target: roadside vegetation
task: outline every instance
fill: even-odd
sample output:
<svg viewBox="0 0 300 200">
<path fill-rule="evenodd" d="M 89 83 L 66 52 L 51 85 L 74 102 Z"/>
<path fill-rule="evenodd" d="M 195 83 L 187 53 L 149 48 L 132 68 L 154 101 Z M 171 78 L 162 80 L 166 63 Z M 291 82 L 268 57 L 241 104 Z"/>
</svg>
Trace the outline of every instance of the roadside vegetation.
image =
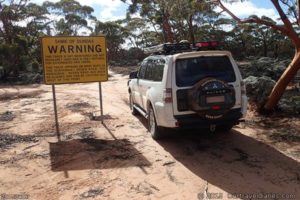
<svg viewBox="0 0 300 200">
<path fill-rule="evenodd" d="M 128 67 L 135 69 L 145 56 L 143 48 L 167 42 L 178 42 L 185 39 L 192 43 L 200 41 L 220 41 L 220 49 L 228 50 L 232 52 L 235 58 L 244 63 L 250 62 L 251 64 L 243 66 L 243 74 L 247 81 L 248 89 L 256 85 L 261 86 L 261 79 L 268 83 L 268 90 L 264 92 L 263 98 L 258 100 L 252 97 L 258 105 L 259 110 L 273 110 L 292 81 L 300 66 L 298 52 L 300 45 L 297 8 L 295 0 L 270 0 L 278 12 L 279 19 L 272 19 L 267 16 L 250 16 L 245 19 L 240 19 L 224 6 L 224 1 L 217 0 L 211 1 L 181 0 L 172 1 L 166 0 L 137 0 L 123 1 L 129 5 L 126 18 L 115 21 L 102 21 L 96 18 L 92 7 L 82 5 L 74 0 L 62 0 L 55 3 L 46 1 L 42 4 L 38 5 L 26 0 L 0 1 L 0 81 L 4 83 L 17 84 L 42 83 L 42 74 L 40 44 L 40 37 L 52 35 L 94 35 L 105 34 L 107 39 L 109 64 L 112 68 L 128 74 Z M 225 11 L 230 17 L 224 16 Z M 260 80 L 258 84 L 255 80 Z"/>
<path fill-rule="evenodd" d="M 295 83 L 295 73 L 300 67 L 298 14 L 295 0 L 270 0 L 279 12 L 278 19 L 272 19 L 267 16 L 250 16 L 244 19 L 238 19 L 223 3 L 237 0 L 125 0 L 129 6 L 126 18 L 115 21 L 102 21 L 96 17 L 92 7 L 82 5 L 75 0 L 61 0 L 54 3 L 46 1 L 40 5 L 32 3 L 28 0 L 0 0 L 0 189 L 0 199 L 20 198 L 49 200 L 60 199 L 202 199 L 216 193 L 219 197 L 249 199 L 253 195 L 267 199 L 300 199 L 300 92 Z M 168 42 L 179 42 L 186 39 L 191 42 L 216 41 L 220 43 L 220 49 L 231 51 L 243 75 L 249 101 L 246 119 L 229 131 L 212 133 L 202 129 L 169 130 L 165 138 L 159 141 L 154 141 L 147 130 L 149 122 L 141 115 L 132 116 L 128 91 L 128 74 L 137 70 L 140 63 L 146 56 L 143 50 L 147 47 Z M 107 39 L 109 68 L 109 81 L 102 84 L 103 92 L 103 116 L 100 116 L 99 103 L 99 83 L 56 85 L 57 106 L 60 135 L 56 131 L 51 86 L 43 84 L 43 73 L 40 48 L 40 36 L 93 36 L 105 34 Z M 231 17 L 225 16 L 226 11 Z"/>
</svg>

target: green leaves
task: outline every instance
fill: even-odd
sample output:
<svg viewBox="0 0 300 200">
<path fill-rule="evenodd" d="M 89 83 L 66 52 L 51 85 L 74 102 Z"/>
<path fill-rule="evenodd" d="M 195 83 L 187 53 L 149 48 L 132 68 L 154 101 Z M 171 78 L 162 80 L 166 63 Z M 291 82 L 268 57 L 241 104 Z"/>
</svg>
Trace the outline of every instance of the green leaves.
<svg viewBox="0 0 300 200">
<path fill-rule="evenodd" d="M 56 3 L 55 3 L 47 1 L 43 3 L 43 7 L 47 9 L 49 12 L 54 14 L 58 16 L 58 19 L 54 21 L 54 26 L 56 30 L 58 35 L 79 35 L 78 31 L 83 28 L 90 30 L 92 30 L 92 28 L 88 26 L 88 20 L 90 20 L 95 21 L 96 19 L 92 14 L 95 10 L 91 7 L 87 6 L 83 6 L 78 2 L 74 0 L 62 0 Z"/>
</svg>

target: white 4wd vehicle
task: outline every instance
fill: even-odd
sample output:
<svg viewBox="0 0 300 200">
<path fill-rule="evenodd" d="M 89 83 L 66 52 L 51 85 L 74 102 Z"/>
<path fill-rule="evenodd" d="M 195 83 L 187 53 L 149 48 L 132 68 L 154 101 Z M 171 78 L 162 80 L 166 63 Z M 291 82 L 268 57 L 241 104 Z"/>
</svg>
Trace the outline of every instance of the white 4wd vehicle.
<svg viewBox="0 0 300 200">
<path fill-rule="evenodd" d="M 148 57 L 142 62 L 138 72 L 131 72 L 128 84 L 129 97 L 132 114 L 137 114 L 138 112 L 148 119 L 148 129 L 154 139 L 158 139 L 165 128 L 186 128 L 197 127 L 210 128 L 211 131 L 218 129 L 226 131 L 231 129 L 235 125 L 239 123 L 246 114 L 247 104 L 247 100 L 245 88 L 239 69 L 230 52 L 226 51 L 194 51 L 186 44 L 165 44 L 150 48 L 149 52 L 164 54 L 162 55 L 152 55 Z"/>
</svg>

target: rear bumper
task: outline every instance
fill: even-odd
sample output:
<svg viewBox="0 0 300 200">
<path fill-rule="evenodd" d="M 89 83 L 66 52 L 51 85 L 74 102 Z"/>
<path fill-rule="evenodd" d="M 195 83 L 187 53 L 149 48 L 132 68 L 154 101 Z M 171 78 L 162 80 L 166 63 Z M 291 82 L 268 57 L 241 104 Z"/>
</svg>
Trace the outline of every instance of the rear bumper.
<svg viewBox="0 0 300 200">
<path fill-rule="evenodd" d="M 240 120 L 243 116 L 242 112 L 240 108 L 237 109 L 233 109 L 229 111 L 222 117 L 218 119 L 208 119 L 204 117 L 202 117 L 197 114 L 182 115 L 174 116 L 177 122 L 177 127 L 182 128 L 204 127 L 208 127 L 211 125 L 234 125 L 238 124 L 241 120 Z"/>
</svg>

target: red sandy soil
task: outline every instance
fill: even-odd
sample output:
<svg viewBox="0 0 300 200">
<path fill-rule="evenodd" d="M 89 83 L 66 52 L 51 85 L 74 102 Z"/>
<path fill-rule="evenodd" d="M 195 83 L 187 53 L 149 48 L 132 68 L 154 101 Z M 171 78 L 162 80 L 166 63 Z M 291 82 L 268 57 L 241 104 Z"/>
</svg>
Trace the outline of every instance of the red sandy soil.
<svg viewBox="0 0 300 200">
<path fill-rule="evenodd" d="M 146 121 L 141 117 L 132 116 L 128 107 L 127 76 L 112 74 L 108 82 L 103 83 L 104 115 L 104 125 L 100 123 L 98 83 L 61 85 L 56 86 L 58 113 L 61 137 L 57 137 L 55 130 L 51 86 L 41 85 L 17 86 L 0 86 L 0 197 L 18 195 L 38 200 L 63 199 L 172 199 L 185 200 L 202 199 L 207 195 L 206 199 L 230 199 L 233 193 L 240 199 L 251 199 L 250 195 L 291 195 L 289 196 L 276 196 L 277 199 L 300 198 L 300 122 L 299 118 L 274 117 L 270 118 L 261 117 L 249 112 L 246 123 L 235 127 L 232 131 L 225 133 L 207 133 L 202 130 L 172 131 L 167 138 L 157 142 L 151 138 L 145 127 Z M 275 199 L 274 196 L 265 199 Z"/>
</svg>

